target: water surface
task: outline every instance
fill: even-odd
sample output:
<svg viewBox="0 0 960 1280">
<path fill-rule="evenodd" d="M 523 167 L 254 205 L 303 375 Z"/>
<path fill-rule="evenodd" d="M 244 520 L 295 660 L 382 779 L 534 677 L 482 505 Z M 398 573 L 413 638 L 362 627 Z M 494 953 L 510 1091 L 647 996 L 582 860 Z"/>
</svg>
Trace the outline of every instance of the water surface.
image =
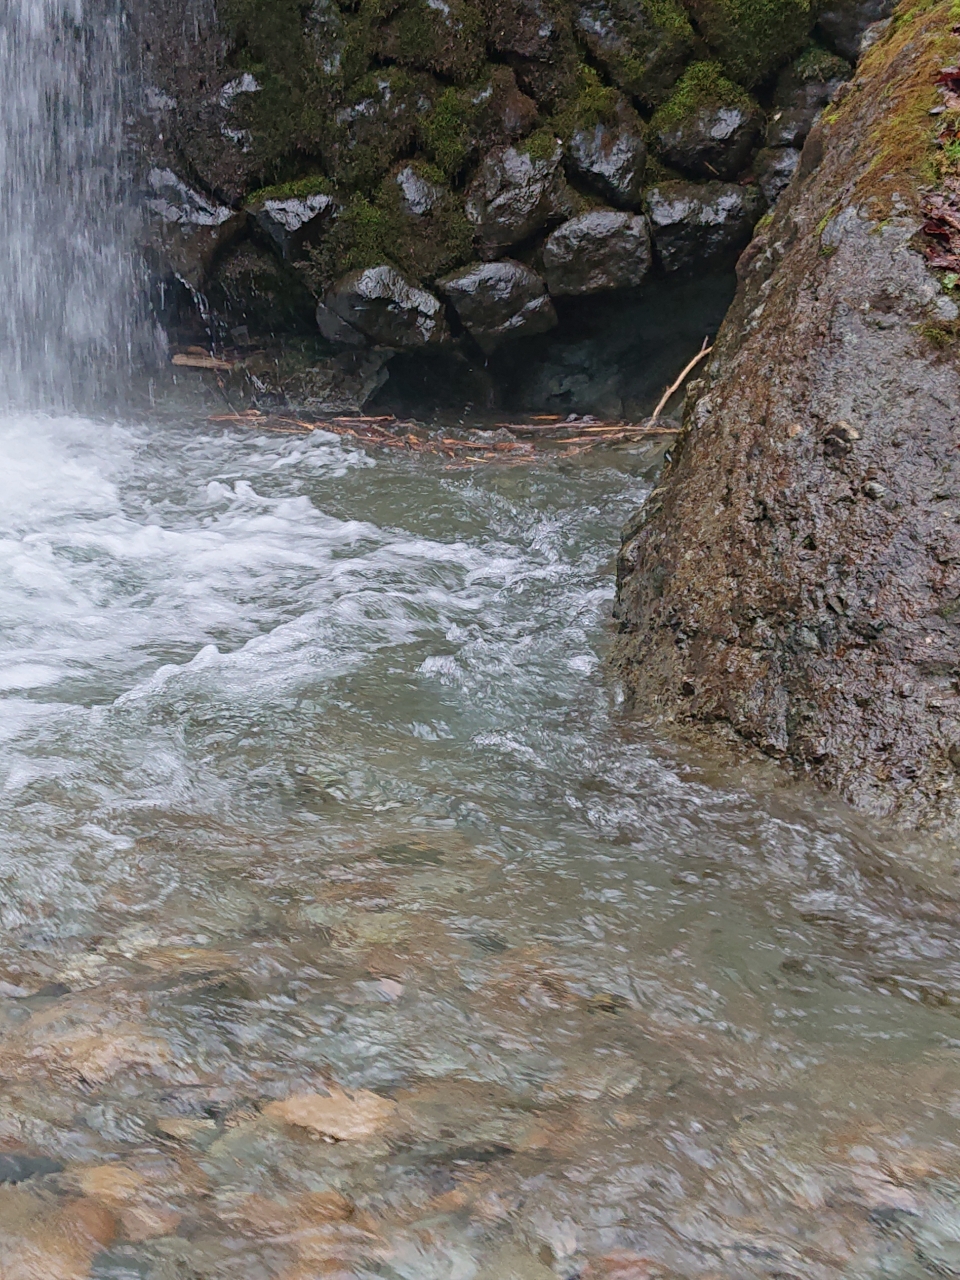
<svg viewBox="0 0 960 1280">
<path fill-rule="evenodd" d="M 0 420 L 0 822 L 0 1179 L 0 1242 L 3 1280 L 236 1279 L 547 1280 L 551 1277 L 920 1277 L 960 1272 L 960 1078 L 957 1071 L 960 938 L 951 849 L 893 842 L 818 796 L 752 767 L 742 775 L 630 724 L 605 673 L 616 529 L 650 489 L 642 458 L 627 452 L 525 466 L 449 467 L 442 459 L 370 456 L 331 436 L 283 437 L 172 420 L 120 425 L 8 414 Z M 366 1112 L 353 1135 L 295 1122 L 280 1103 L 307 1094 Z"/>
</svg>

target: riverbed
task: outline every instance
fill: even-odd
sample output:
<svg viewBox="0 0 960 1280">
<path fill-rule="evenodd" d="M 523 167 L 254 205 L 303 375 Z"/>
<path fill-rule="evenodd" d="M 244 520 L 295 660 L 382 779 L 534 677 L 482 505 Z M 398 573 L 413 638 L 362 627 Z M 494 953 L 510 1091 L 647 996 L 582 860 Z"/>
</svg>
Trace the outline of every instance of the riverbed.
<svg viewBox="0 0 960 1280">
<path fill-rule="evenodd" d="M 616 532 L 653 486 L 648 458 L 629 450 L 500 466 L 365 452 L 332 435 L 280 436 L 169 413 L 121 423 L 9 414 L 0 418 L 0 807 L 0 1274 L 7 1280 L 314 1280 L 645 1280 L 649 1277 L 920 1277 L 960 1273 L 960 908 L 952 849 L 874 829 L 834 802 L 757 764 L 713 757 L 633 722 L 607 669 Z"/>
</svg>

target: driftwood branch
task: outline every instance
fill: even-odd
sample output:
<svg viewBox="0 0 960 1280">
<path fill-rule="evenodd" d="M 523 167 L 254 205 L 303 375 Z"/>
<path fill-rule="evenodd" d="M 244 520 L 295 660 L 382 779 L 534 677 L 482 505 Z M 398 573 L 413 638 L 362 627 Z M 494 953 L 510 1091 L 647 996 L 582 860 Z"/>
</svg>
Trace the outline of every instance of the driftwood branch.
<svg viewBox="0 0 960 1280">
<path fill-rule="evenodd" d="M 712 345 L 708 345 L 709 338 L 705 337 L 701 348 L 697 355 L 690 360 L 673 383 L 666 389 L 648 421 L 651 425 L 656 422 L 672 396 L 682 385 L 692 371 L 713 349 Z"/>
</svg>

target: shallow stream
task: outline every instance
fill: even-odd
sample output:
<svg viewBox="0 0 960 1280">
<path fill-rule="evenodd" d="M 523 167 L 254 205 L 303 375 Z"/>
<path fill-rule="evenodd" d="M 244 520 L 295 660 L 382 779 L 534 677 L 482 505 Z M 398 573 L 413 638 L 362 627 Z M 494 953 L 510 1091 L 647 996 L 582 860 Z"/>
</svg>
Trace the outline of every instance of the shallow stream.
<svg viewBox="0 0 960 1280">
<path fill-rule="evenodd" d="M 960 1273 L 960 909 L 952 850 L 884 837 L 827 800 L 754 766 L 719 765 L 630 722 L 605 671 L 617 528 L 651 487 L 643 457 L 627 452 L 517 466 L 452 467 L 441 459 L 368 455 L 333 437 L 264 435 L 173 418 L 119 425 L 7 414 L 0 421 L 0 825 L 0 1275 L 5 1280 L 374 1280 L 645 1280 L 649 1277 L 880 1277 L 903 1280 Z"/>
</svg>

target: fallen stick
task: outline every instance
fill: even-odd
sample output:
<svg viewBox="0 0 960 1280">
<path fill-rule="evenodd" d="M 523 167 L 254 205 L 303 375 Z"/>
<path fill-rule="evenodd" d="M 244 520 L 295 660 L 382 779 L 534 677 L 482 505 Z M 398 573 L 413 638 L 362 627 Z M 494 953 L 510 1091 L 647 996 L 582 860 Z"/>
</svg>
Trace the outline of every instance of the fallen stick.
<svg viewBox="0 0 960 1280">
<path fill-rule="evenodd" d="M 699 353 L 689 361 L 675 381 L 667 388 L 654 410 L 649 420 L 651 425 L 655 423 L 672 396 L 681 386 L 692 370 L 708 355 L 712 352 L 713 346 L 708 344 L 709 338 L 705 337 Z"/>
</svg>

